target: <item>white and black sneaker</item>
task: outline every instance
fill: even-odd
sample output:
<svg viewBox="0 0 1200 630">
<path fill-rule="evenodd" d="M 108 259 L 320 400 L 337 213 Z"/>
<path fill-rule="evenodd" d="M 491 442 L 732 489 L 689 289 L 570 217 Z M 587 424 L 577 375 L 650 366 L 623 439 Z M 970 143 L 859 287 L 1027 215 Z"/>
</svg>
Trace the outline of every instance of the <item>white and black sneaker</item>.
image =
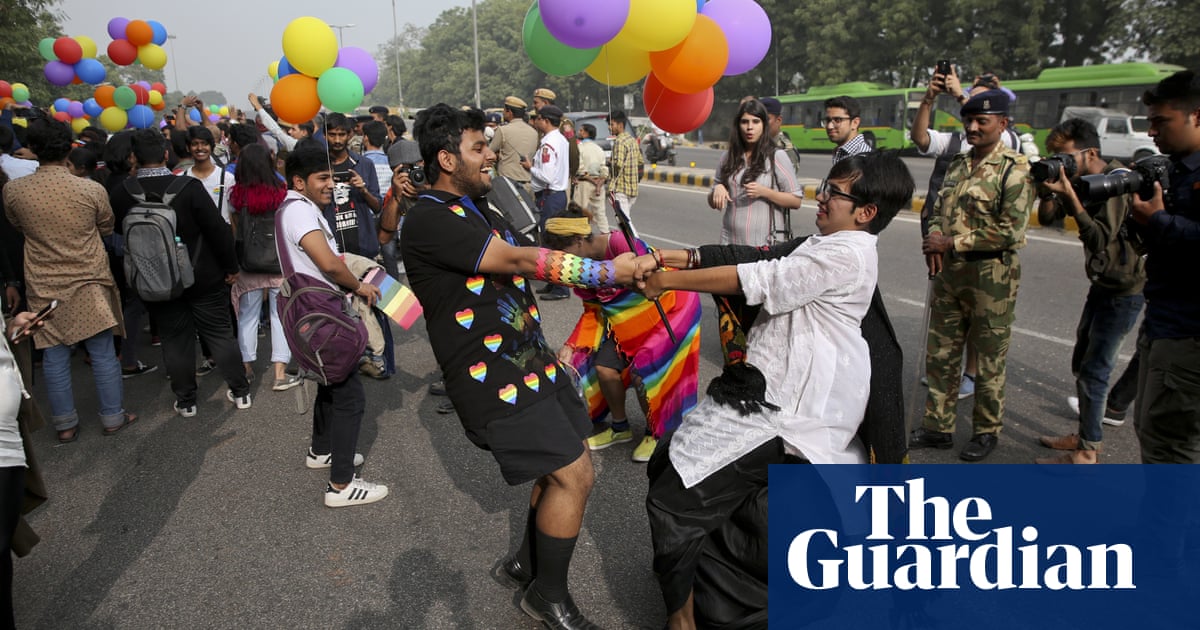
<svg viewBox="0 0 1200 630">
<path fill-rule="evenodd" d="M 326 469 L 331 467 L 332 459 L 332 454 L 317 455 L 310 447 L 306 456 L 306 466 L 311 469 Z M 364 456 L 360 453 L 355 453 L 354 462 L 355 467 L 361 466 L 365 461 Z"/>
<path fill-rule="evenodd" d="M 174 410 L 182 417 L 189 418 L 196 416 L 197 412 L 197 408 L 195 404 L 184 406 L 182 406 L 177 400 L 173 405 Z"/>
<path fill-rule="evenodd" d="M 331 485 L 327 485 L 324 497 L 326 507 L 343 507 L 357 505 L 364 505 L 378 501 L 386 497 L 389 493 L 387 486 L 364 481 L 356 476 L 345 488 L 338 490 Z"/>
<path fill-rule="evenodd" d="M 235 396 L 231 390 L 227 390 L 227 400 L 234 403 L 237 409 L 242 410 L 249 409 L 252 405 L 251 396 L 248 394 L 241 396 Z"/>
</svg>

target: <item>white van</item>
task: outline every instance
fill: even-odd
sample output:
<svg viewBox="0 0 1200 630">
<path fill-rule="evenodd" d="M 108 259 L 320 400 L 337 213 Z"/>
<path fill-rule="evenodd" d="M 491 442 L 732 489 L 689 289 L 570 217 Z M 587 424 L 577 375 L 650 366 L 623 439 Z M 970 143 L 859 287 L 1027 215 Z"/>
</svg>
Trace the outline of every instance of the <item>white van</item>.
<svg viewBox="0 0 1200 630">
<path fill-rule="evenodd" d="M 1100 137 L 1102 155 L 1107 158 L 1130 159 L 1139 159 L 1146 156 L 1159 153 L 1156 146 L 1146 131 L 1145 116 L 1135 117 L 1121 111 L 1096 107 L 1071 106 L 1064 109 L 1061 120 L 1073 118 L 1081 118 L 1090 122 L 1096 127 Z"/>
</svg>

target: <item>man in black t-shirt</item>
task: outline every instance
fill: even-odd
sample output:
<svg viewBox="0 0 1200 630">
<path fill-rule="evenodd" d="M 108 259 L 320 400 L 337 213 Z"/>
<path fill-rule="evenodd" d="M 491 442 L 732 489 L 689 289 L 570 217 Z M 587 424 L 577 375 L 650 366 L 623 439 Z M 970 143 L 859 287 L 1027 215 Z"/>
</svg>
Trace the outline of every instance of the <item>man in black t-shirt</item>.
<svg viewBox="0 0 1200 630">
<path fill-rule="evenodd" d="M 323 214 L 334 233 L 334 238 L 342 252 L 373 258 L 379 253 L 375 219 L 382 206 L 382 198 L 379 191 L 379 183 L 373 163 L 350 151 L 348 145 L 355 122 L 339 112 L 327 115 L 325 133 L 334 180 L 333 201 L 323 209 Z"/>
<path fill-rule="evenodd" d="M 491 186 L 489 172 L 496 159 L 483 134 L 484 118 L 479 110 L 460 111 L 441 103 L 420 113 L 414 126 L 431 189 L 421 195 L 402 225 L 401 252 L 412 288 L 423 305 L 431 345 L 444 375 L 445 385 L 470 441 L 492 453 L 510 486 L 534 480 L 525 534 L 520 551 L 497 564 L 495 578 L 525 591 L 520 606 L 531 616 L 555 628 L 593 628 L 572 601 L 567 588 L 567 574 L 594 475 L 585 441 L 592 429 L 588 413 L 567 372 L 543 337 L 536 300 L 526 277 L 578 287 L 615 286 L 641 275 L 629 254 L 610 261 L 594 261 L 551 250 L 515 246 L 515 230 L 487 206 L 484 196 Z"/>
</svg>

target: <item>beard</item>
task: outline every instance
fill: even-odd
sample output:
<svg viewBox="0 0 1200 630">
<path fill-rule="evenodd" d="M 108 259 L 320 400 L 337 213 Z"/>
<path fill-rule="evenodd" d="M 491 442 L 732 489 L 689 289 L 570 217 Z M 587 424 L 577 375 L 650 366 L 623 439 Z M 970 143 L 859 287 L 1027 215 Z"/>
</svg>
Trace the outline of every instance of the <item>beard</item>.
<svg viewBox="0 0 1200 630">
<path fill-rule="evenodd" d="M 472 169 L 460 159 L 457 166 L 451 176 L 451 180 L 457 190 L 461 191 L 464 195 L 472 199 L 484 196 L 491 190 L 490 180 L 485 181 L 483 173 L 476 169 Z"/>
</svg>

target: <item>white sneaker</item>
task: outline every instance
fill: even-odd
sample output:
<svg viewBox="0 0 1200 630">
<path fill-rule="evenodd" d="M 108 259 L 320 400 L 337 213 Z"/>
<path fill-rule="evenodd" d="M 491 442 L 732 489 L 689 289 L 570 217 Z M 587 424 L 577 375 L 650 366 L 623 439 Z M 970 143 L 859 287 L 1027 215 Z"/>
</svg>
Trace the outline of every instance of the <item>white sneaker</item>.
<svg viewBox="0 0 1200 630">
<path fill-rule="evenodd" d="M 306 456 L 306 466 L 311 469 L 325 469 L 331 467 L 332 459 L 332 454 L 318 455 L 310 448 Z M 355 467 L 361 466 L 365 460 L 364 456 L 360 453 L 355 453 L 354 462 Z"/>
<path fill-rule="evenodd" d="M 177 401 L 173 404 L 173 408 L 181 417 L 188 418 L 196 416 L 197 412 L 197 406 L 193 405 L 185 407 L 180 407 L 179 402 Z"/>
<path fill-rule="evenodd" d="M 1121 414 L 1121 417 L 1109 417 L 1116 413 L 1112 410 L 1106 408 L 1105 414 L 1102 418 L 1102 424 L 1110 426 L 1119 427 L 1125 424 L 1124 414 Z M 1078 418 L 1079 412 L 1079 399 L 1075 396 L 1068 396 L 1067 403 L 1073 414 Z"/>
<path fill-rule="evenodd" d="M 231 390 L 227 390 L 227 400 L 234 403 L 239 410 L 249 409 L 252 404 L 251 398 L 249 394 L 239 397 L 235 397 Z"/>
<path fill-rule="evenodd" d="M 324 502 L 327 507 L 343 507 L 357 505 L 363 505 L 379 501 L 388 495 L 388 488 L 384 485 L 367 482 L 356 476 L 346 487 L 341 490 L 334 489 L 332 485 L 328 485 L 324 495 Z"/>
</svg>

